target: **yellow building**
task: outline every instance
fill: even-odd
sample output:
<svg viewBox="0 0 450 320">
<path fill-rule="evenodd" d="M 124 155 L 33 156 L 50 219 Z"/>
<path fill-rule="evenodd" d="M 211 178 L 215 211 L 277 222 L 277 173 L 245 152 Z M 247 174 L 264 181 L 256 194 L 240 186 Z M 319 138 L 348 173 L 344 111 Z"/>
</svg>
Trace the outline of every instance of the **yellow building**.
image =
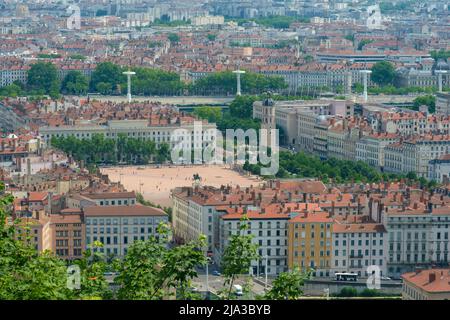
<svg viewBox="0 0 450 320">
<path fill-rule="evenodd" d="M 329 276 L 329 271 L 331 267 L 332 241 L 332 230 L 333 220 L 328 212 L 319 211 L 311 212 L 301 213 L 289 221 L 288 232 L 288 267 L 291 270 L 297 267 L 304 271 L 310 268 L 314 269 L 317 276 Z"/>
</svg>

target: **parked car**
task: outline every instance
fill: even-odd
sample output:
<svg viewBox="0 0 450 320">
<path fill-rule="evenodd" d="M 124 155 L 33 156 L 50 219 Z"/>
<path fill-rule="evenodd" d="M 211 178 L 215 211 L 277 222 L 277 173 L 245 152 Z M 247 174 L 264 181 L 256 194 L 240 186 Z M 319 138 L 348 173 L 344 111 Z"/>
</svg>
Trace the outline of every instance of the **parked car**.
<svg viewBox="0 0 450 320">
<path fill-rule="evenodd" d="M 241 285 L 233 285 L 234 290 L 234 294 L 237 296 L 242 296 L 243 294 L 243 290 Z"/>
<path fill-rule="evenodd" d="M 221 276 L 221 273 L 219 271 L 215 270 L 212 272 L 212 275 L 217 276 Z"/>
</svg>

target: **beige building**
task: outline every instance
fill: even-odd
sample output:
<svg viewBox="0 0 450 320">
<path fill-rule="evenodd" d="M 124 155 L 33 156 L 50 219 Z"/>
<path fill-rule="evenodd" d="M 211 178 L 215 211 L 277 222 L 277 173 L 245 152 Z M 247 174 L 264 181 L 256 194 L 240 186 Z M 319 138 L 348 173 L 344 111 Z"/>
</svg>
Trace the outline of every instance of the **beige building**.
<svg viewBox="0 0 450 320">
<path fill-rule="evenodd" d="M 85 229 L 82 216 L 80 211 L 75 211 L 68 214 L 54 214 L 41 217 L 41 223 L 43 223 L 43 241 L 42 250 L 50 250 L 60 257 L 67 260 L 73 260 L 81 258 L 84 250 Z"/>
<path fill-rule="evenodd" d="M 129 246 L 135 241 L 140 240 L 144 241 L 153 236 L 158 236 L 157 228 L 161 222 L 168 223 L 168 215 L 162 210 L 157 208 L 139 205 L 124 205 L 120 206 L 116 205 L 100 205 L 96 206 L 89 206 L 83 209 L 86 227 L 86 247 L 92 244 L 96 241 L 100 241 L 103 245 L 103 247 L 96 249 L 108 255 L 121 256 L 126 255 Z"/>
<path fill-rule="evenodd" d="M 318 137 L 324 134 L 321 127 L 316 127 L 317 123 L 321 123 L 325 118 L 328 119 L 337 116 L 347 116 L 353 114 L 353 108 L 343 100 L 316 100 L 308 101 L 299 100 L 295 101 L 274 101 L 273 108 L 270 108 L 271 113 L 266 113 L 268 108 L 264 106 L 264 101 L 256 101 L 253 105 L 253 118 L 259 119 L 264 123 L 274 123 L 283 130 L 285 137 L 284 141 L 280 141 L 281 144 L 293 147 L 297 150 L 303 150 L 309 152 L 314 152 L 314 137 L 316 133 L 316 129 L 321 132 L 317 132 Z M 276 117 L 272 120 L 270 117 Z"/>
<path fill-rule="evenodd" d="M 334 158 L 342 160 L 352 160 L 352 161 L 356 159 L 356 143 L 361 139 L 363 135 L 368 133 L 364 132 L 362 123 L 359 122 L 359 118 L 357 118 L 357 122 L 346 120 L 348 119 L 337 120 L 327 132 L 327 158 Z"/>
<path fill-rule="evenodd" d="M 385 163 L 385 155 L 384 150 L 386 146 L 395 142 L 399 141 L 400 137 L 396 134 L 381 133 L 381 134 L 375 133 L 377 134 L 371 134 L 362 138 L 359 142 L 356 143 L 356 160 L 363 161 L 372 166 L 379 168 L 383 168 Z"/>
<path fill-rule="evenodd" d="M 403 153 L 404 164 L 403 169 L 406 172 L 416 172 L 419 177 L 427 177 L 429 169 L 429 160 L 436 159 L 446 154 L 450 153 L 450 135 L 430 135 L 428 136 L 418 137 L 404 142 Z"/>
<path fill-rule="evenodd" d="M 193 17 L 192 20 L 192 24 L 197 26 L 204 25 L 220 25 L 224 24 L 224 16 L 211 16 L 207 15 L 205 16 L 201 16 Z"/>
<path fill-rule="evenodd" d="M 65 137 L 72 136 L 82 140 L 84 138 L 89 139 L 95 134 L 101 134 L 108 138 L 116 139 L 121 133 L 128 137 L 154 141 L 157 147 L 163 143 L 173 145 L 176 141 L 172 136 L 176 129 L 186 129 L 186 142 L 189 138 L 194 135 L 194 123 L 180 123 L 182 124 L 173 123 L 166 125 L 151 125 L 148 120 L 110 120 L 104 125 L 96 124 L 92 123 L 75 125 L 67 125 L 51 127 L 41 127 L 39 131 L 44 140 L 49 144 L 52 137 Z M 217 128 L 215 124 L 207 123 L 198 121 L 201 123 L 202 134 L 205 134 L 205 141 L 211 141 L 215 138 L 215 134 L 214 130 L 209 130 Z M 181 131 L 177 136 L 181 136 Z"/>
<path fill-rule="evenodd" d="M 440 92 L 436 94 L 436 113 L 439 114 L 446 115 L 450 115 L 450 93 L 446 93 Z"/>
</svg>

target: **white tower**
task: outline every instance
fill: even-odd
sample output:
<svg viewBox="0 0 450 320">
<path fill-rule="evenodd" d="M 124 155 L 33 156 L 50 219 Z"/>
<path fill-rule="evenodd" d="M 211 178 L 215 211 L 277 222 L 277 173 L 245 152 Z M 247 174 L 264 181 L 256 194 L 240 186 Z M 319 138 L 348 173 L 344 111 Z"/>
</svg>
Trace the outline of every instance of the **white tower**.
<svg viewBox="0 0 450 320">
<path fill-rule="evenodd" d="M 436 74 L 438 75 L 438 87 L 439 92 L 442 92 L 443 90 L 443 75 L 446 74 L 447 74 L 447 70 L 436 70 L 435 73 Z"/>
<path fill-rule="evenodd" d="M 137 74 L 134 72 L 129 70 L 125 72 L 122 73 L 125 75 L 127 75 L 127 95 L 128 103 L 131 103 L 131 76 Z"/>
<path fill-rule="evenodd" d="M 352 93 L 352 72 L 350 71 L 349 70 L 346 74 L 346 84 L 345 88 L 346 90 L 346 94 L 350 96 Z"/>
<path fill-rule="evenodd" d="M 235 73 L 237 77 L 237 90 L 236 95 L 239 96 L 241 95 L 241 83 L 240 78 L 241 74 L 245 74 L 245 71 L 241 70 L 238 68 L 239 69 L 232 72 Z"/>
<path fill-rule="evenodd" d="M 368 100 L 368 79 L 370 75 L 373 72 L 370 70 L 362 70 L 360 71 L 363 75 L 363 79 L 364 91 L 363 95 L 364 99 L 364 102 L 367 102 Z"/>
</svg>

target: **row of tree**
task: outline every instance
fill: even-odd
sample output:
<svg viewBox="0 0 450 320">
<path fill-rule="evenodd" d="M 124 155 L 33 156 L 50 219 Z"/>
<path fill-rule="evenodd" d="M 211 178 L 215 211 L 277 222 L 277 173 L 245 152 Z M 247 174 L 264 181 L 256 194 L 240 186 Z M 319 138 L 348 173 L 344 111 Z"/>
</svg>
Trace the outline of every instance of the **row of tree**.
<svg viewBox="0 0 450 320">
<path fill-rule="evenodd" d="M 259 96 L 237 96 L 230 105 L 228 111 L 222 112 L 222 108 L 218 107 L 204 106 L 194 108 L 193 114 L 202 119 L 207 119 L 209 122 L 216 123 L 218 129 L 225 133 L 225 129 L 241 129 L 245 130 L 250 129 L 260 130 L 260 120 L 252 118 L 253 102 L 258 100 Z"/>
<path fill-rule="evenodd" d="M 146 240 L 132 242 L 124 258 L 108 257 L 100 250 L 104 245 L 100 242 L 93 243 L 81 259 L 69 262 L 63 260 L 50 251 L 39 252 L 31 245 L 33 236 L 30 226 L 20 219 L 16 219 L 12 224 L 7 223 L 11 217 L 10 209 L 14 200 L 12 196 L 4 193 L 5 185 L 0 182 L 0 259 L 0 300 L 53 300 L 114 299 L 137 300 L 158 300 L 173 297 L 177 299 L 201 299 L 199 295 L 191 290 L 192 279 L 198 277 L 197 268 L 208 263 L 204 250 L 205 246 L 205 236 L 185 244 L 174 246 L 170 245 L 171 232 L 168 225 L 160 224 L 156 235 Z M 247 234 L 248 220 L 244 215 L 241 222 L 242 226 L 240 232 L 232 236 L 222 258 L 222 267 L 226 288 L 219 293 L 219 298 L 233 299 L 232 290 L 235 279 L 240 275 L 248 273 L 252 260 L 257 259 L 258 245 L 252 242 L 252 236 Z M 261 298 L 270 299 L 298 299 L 302 294 L 302 284 L 309 274 L 295 270 L 290 273 L 283 273 L 273 282 L 273 288 Z M 115 274 L 113 281 L 117 289 L 113 290 L 106 280 L 105 273 Z"/>
<path fill-rule="evenodd" d="M 119 134 L 117 139 L 110 139 L 106 138 L 101 134 L 94 134 L 91 138 L 78 139 L 74 136 L 60 137 L 53 137 L 50 145 L 63 151 L 78 161 L 83 160 L 87 165 L 110 164 L 124 163 L 133 164 L 147 164 L 152 158 L 158 163 L 162 163 L 169 159 L 170 154 L 169 145 L 165 143 L 160 144 L 158 149 L 154 142 L 150 140 L 130 138 L 123 134 Z"/>
<path fill-rule="evenodd" d="M 237 87 L 236 75 L 230 71 L 223 71 L 210 74 L 197 80 L 189 89 L 195 94 L 208 95 L 222 95 L 226 94 L 228 95 L 236 93 Z M 241 91 L 247 94 L 260 94 L 266 91 L 279 91 L 287 88 L 287 85 L 283 77 L 277 76 L 264 76 L 264 75 L 252 72 L 247 72 L 241 76 Z"/>
<path fill-rule="evenodd" d="M 53 98 L 57 98 L 61 94 L 85 95 L 88 91 L 104 94 L 124 94 L 127 86 L 127 80 L 123 72 L 128 69 L 110 62 L 99 63 L 89 79 L 79 71 L 69 71 L 63 79 L 59 82 L 57 68 L 50 62 L 39 62 L 32 65 L 28 73 L 27 85 L 16 82 L 0 89 L 0 96 L 18 96 L 23 94 L 32 95 L 49 95 Z M 194 83 L 186 83 L 182 81 L 177 73 L 164 71 L 160 69 L 134 67 L 130 69 L 136 73 L 132 78 L 132 95 L 179 95 L 183 94 L 200 95 L 228 95 L 236 93 L 236 75 L 229 71 L 212 73 L 199 79 Z M 413 92 L 433 93 L 437 88 L 412 88 L 400 87 L 398 83 L 398 75 L 393 64 L 387 61 L 382 61 L 373 65 L 371 79 L 378 86 L 369 89 L 371 94 L 405 94 Z M 282 76 L 265 76 L 251 71 L 241 75 L 242 91 L 247 94 L 261 94 L 267 91 L 283 92 L 288 86 Z M 315 96 L 332 89 L 324 87 L 301 87 L 296 90 L 306 96 Z M 354 90 L 362 93 L 362 85 L 356 84 Z M 343 86 L 339 86 L 335 91 L 343 94 Z"/>
<path fill-rule="evenodd" d="M 127 79 L 123 72 L 129 69 L 110 62 L 99 63 L 89 79 L 79 71 L 69 71 L 61 82 L 58 77 L 58 72 L 54 64 L 50 62 L 39 62 L 32 65 L 27 75 L 27 82 L 25 86 L 18 81 L 0 89 L 0 95 L 4 96 L 35 95 L 48 95 L 55 99 L 61 94 L 83 95 L 89 92 L 97 92 L 105 95 L 126 93 Z M 177 73 L 152 68 L 134 67 L 130 69 L 136 73 L 132 78 L 132 95 L 178 95 L 185 94 L 208 95 L 223 95 L 236 93 L 236 76 L 231 72 L 219 72 L 208 75 L 200 79 L 195 83 L 186 83 L 182 81 Z M 267 90 L 281 90 L 287 87 L 283 77 L 267 77 L 260 74 L 249 72 L 242 76 L 242 91 L 250 93 L 261 93 Z"/>
<path fill-rule="evenodd" d="M 424 178 L 418 178 L 415 173 L 401 174 L 396 174 L 384 173 L 362 161 L 356 161 L 342 160 L 331 158 L 323 160 L 316 156 L 306 154 L 303 152 L 293 153 L 284 151 L 279 153 L 279 169 L 276 175 L 277 178 L 318 178 L 325 183 L 333 182 L 337 183 L 358 182 L 368 183 L 386 181 L 398 181 L 402 179 L 420 183 L 422 188 L 431 188 L 437 185 L 435 181 L 428 181 Z M 261 165 L 257 164 L 249 164 L 248 162 L 244 165 L 244 169 L 258 175 L 260 174 Z"/>
</svg>

